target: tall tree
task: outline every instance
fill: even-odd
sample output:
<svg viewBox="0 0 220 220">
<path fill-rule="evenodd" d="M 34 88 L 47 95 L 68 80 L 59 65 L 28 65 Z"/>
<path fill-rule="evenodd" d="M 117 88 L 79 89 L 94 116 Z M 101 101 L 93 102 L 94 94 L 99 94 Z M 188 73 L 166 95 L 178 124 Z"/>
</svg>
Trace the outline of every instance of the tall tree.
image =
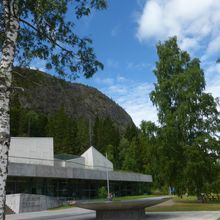
<svg viewBox="0 0 220 220">
<path fill-rule="evenodd" d="M 90 144 L 93 144 L 91 143 L 90 142 L 90 138 L 91 128 L 90 122 L 84 118 L 80 118 L 76 120 L 77 126 L 77 131 L 76 140 L 76 144 L 78 147 L 78 151 L 74 153 L 79 154 L 81 154 L 86 151 L 89 146 L 90 148 Z M 91 141 L 92 143 L 92 140 Z"/>
<path fill-rule="evenodd" d="M 92 9 L 102 9 L 106 7 L 106 0 L 46 0 L 26 0 L 22 1 L 16 0 L 2 0 L 0 3 L 0 47 L 1 49 L 0 72 L 0 155 L 1 159 L 0 164 L 0 219 L 4 219 L 5 187 L 7 175 L 8 153 L 10 143 L 9 114 L 9 100 L 11 89 L 11 83 L 12 79 L 11 75 L 13 64 L 15 57 L 19 61 L 21 65 L 28 65 L 32 59 L 37 58 L 44 60 L 48 69 L 53 69 L 59 74 L 63 76 L 68 76 L 73 79 L 79 76 L 76 74 L 80 72 L 87 78 L 92 76 L 99 68 L 103 68 L 103 65 L 97 60 L 91 45 L 92 41 L 88 38 L 81 38 L 74 33 L 73 28 L 76 21 L 83 16 L 89 15 Z M 67 13 L 69 13 L 71 19 L 68 19 Z"/>
<path fill-rule="evenodd" d="M 120 134 L 118 129 L 115 125 L 113 121 L 108 117 L 106 118 L 96 118 L 93 129 L 93 143 L 96 148 L 101 152 L 104 154 L 107 152 L 110 154 L 111 154 L 111 159 L 113 159 L 114 160 L 112 161 L 117 169 L 119 166 L 119 161 L 118 148 L 120 141 Z"/>
<path fill-rule="evenodd" d="M 160 167 L 164 165 L 162 163 L 161 165 L 161 160 L 162 156 L 160 152 L 160 146 L 159 129 L 153 122 L 149 121 L 142 121 L 140 125 L 140 143 L 141 149 L 142 167 L 142 172 L 151 174 L 153 178 L 153 186 L 157 188 L 161 188 L 164 184 L 160 177 L 161 175 L 161 171 Z"/>
<path fill-rule="evenodd" d="M 75 149 L 76 145 L 76 140 L 77 126 L 75 121 L 66 115 L 65 111 L 64 106 L 61 106 L 59 110 L 49 117 L 48 123 L 47 126 L 48 136 L 50 136 L 54 137 L 54 153 L 56 154 L 65 153 L 74 154 L 78 153 L 78 149 Z"/>
<path fill-rule="evenodd" d="M 204 186 L 206 182 L 212 181 L 212 176 L 211 171 L 215 172 L 215 164 L 219 156 L 219 139 L 218 135 L 219 129 L 219 114 L 216 103 L 212 95 L 204 92 L 205 84 L 204 73 L 200 66 L 200 61 L 197 59 L 191 59 L 188 53 L 180 49 L 177 44 L 177 40 L 175 37 L 157 45 L 157 51 L 159 59 L 156 65 L 155 73 L 157 80 L 154 91 L 151 94 L 151 100 L 158 110 L 158 118 L 161 125 L 160 133 L 160 137 L 163 141 L 161 151 L 163 158 L 163 168 L 164 177 L 169 185 L 175 187 L 178 194 L 182 194 L 186 189 L 189 189 L 198 195 L 204 190 Z"/>
</svg>

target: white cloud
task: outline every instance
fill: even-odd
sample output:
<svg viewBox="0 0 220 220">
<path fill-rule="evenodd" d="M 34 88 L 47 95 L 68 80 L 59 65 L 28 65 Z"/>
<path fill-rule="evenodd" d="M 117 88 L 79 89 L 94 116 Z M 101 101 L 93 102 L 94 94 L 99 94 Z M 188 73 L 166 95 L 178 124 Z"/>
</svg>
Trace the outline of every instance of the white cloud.
<svg viewBox="0 0 220 220">
<path fill-rule="evenodd" d="M 212 55 L 219 51 L 220 47 L 220 37 L 219 39 L 220 31 L 220 0 L 152 0 L 148 0 L 145 4 L 144 8 L 138 19 L 138 25 L 137 36 L 140 41 L 151 40 L 164 40 L 171 36 L 176 36 L 178 37 L 181 48 L 194 51 L 207 46 L 207 42 L 209 42 L 208 48 L 204 50 L 207 57 Z"/>
<path fill-rule="evenodd" d="M 119 62 L 115 60 L 111 59 L 107 59 L 106 65 L 111 68 L 118 68 L 119 66 Z"/>
<path fill-rule="evenodd" d="M 206 69 L 205 70 L 205 75 L 207 83 L 206 88 L 206 92 L 208 92 L 212 94 L 215 98 L 218 97 L 220 97 L 220 64 L 217 64 L 213 62 L 214 63 L 209 63 Z"/>
<path fill-rule="evenodd" d="M 30 68 L 29 66 L 30 69 L 39 70 L 43 72 L 47 72 L 46 65 L 46 61 L 38 59 L 39 58 L 35 58 L 31 63 Z"/>
<path fill-rule="evenodd" d="M 121 82 L 126 82 L 128 80 L 126 78 L 120 75 L 118 75 L 116 80 L 118 81 L 116 82 L 123 83 Z"/>
<path fill-rule="evenodd" d="M 212 40 L 208 45 L 207 52 L 207 56 L 215 53 L 220 51 L 220 36 L 218 36 Z"/>
<path fill-rule="evenodd" d="M 127 92 L 127 88 L 122 86 L 114 85 L 113 85 L 109 87 L 108 90 L 109 92 L 114 94 L 121 95 L 128 93 Z"/>
<path fill-rule="evenodd" d="M 138 127 L 143 119 L 148 121 L 148 120 L 152 121 L 157 122 L 157 112 L 155 108 L 153 106 L 150 100 L 149 95 L 153 88 L 153 85 L 146 83 L 139 83 L 129 80 L 125 80 L 127 81 L 118 82 L 115 84 L 110 86 L 103 89 L 106 94 L 111 97 L 121 106 L 127 111 L 132 118 L 134 122 Z"/>
<path fill-rule="evenodd" d="M 152 84 L 140 82 L 133 81 L 126 78 L 121 75 L 117 75 L 116 79 L 112 79 L 112 84 L 104 84 L 102 91 L 114 100 L 127 111 L 132 118 L 137 127 L 139 126 L 142 120 L 151 121 L 158 123 L 157 112 L 156 107 L 152 103 L 149 97 L 150 92 L 154 89 L 153 82 Z M 215 62 L 207 62 L 203 64 L 203 68 L 205 73 L 206 83 L 206 92 L 211 93 L 215 97 L 220 97 L 220 64 L 216 64 Z"/>
<path fill-rule="evenodd" d="M 150 92 L 154 89 L 153 84 L 146 83 L 136 82 L 126 79 L 126 81 L 117 81 L 116 79 L 114 84 L 106 88 L 104 92 L 111 97 L 129 113 L 137 127 L 139 126 L 142 120 L 151 121 L 158 123 L 157 112 L 156 107 L 152 103 L 149 97 Z M 215 62 L 206 63 L 204 69 L 206 81 L 206 92 L 211 93 L 215 98 L 220 96 L 220 64 L 216 64 Z"/>
<path fill-rule="evenodd" d="M 116 25 L 116 27 L 115 25 L 111 31 L 111 36 L 114 37 L 115 37 L 119 34 L 120 30 L 120 25 Z"/>
<path fill-rule="evenodd" d="M 147 70 L 148 67 L 152 65 L 147 63 L 142 62 L 138 63 L 132 62 L 128 62 L 127 67 L 127 69 L 142 70 Z"/>
<path fill-rule="evenodd" d="M 102 78 L 96 77 L 95 80 L 96 83 L 103 85 L 110 85 L 114 84 L 114 79 L 112 78 Z"/>
</svg>

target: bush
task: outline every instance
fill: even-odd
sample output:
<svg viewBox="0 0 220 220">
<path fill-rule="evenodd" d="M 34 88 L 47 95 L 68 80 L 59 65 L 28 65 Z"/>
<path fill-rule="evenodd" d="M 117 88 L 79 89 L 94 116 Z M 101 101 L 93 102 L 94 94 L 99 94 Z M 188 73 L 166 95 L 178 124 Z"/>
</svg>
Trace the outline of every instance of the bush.
<svg viewBox="0 0 220 220">
<path fill-rule="evenodd" d="M 105 187 L 103 186 L 99 188 L 98 191 L 98 198 L 107 198 L 107 191 Z"/>
<path fill-rule="evenodd" d="M 158 188 L 152 189 L 151 192 L 152 195 L 167 195 L 168 193 L 168 189 L 167 188 L 169 187 L 164 186 L 166 187 L 159 188 L 161 189 Z"/>
</svg>

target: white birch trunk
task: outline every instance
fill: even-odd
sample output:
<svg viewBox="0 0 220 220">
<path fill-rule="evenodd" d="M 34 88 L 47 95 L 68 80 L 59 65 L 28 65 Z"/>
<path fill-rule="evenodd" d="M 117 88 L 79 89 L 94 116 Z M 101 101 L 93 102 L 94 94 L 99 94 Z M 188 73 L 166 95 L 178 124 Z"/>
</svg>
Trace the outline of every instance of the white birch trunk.
<svg viewBox="0 0 220 220">
<path fill-rule="evenodd" d="M 2 55 L 0 63 L 0 220 L 5 220 L 5 214 L 4 209 L 5 211 L 6 191 L 6 187 L 8 160 L 8 154 L 10 142 L 10 124 L 9 105 L 10 91 L 11 87 L 12 75 L 12 69 L 15 53 L 16 44 L 19 26 L 18 9 L 17 0 L 3 0 L 5 25 L 5 40 L 2 49 Z"/>
</svg>

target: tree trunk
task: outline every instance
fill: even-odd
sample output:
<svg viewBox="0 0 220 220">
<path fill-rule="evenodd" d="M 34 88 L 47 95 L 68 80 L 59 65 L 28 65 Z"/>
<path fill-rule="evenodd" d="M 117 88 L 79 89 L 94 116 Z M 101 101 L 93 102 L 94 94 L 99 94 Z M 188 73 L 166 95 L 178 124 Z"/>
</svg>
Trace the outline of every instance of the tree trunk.
<svg viewBox="0 0 220 220">
<path fill-rule="evenodd" d="M 0 220 L 5 220 L 5 215 L 4 211 L 6 198 L 6 187 L 8 159 L 8 154 L 10 142 L 10 125 L 9 104 L 10 92 L 11 88 L 12 74 L 12 69 L 15 53 L 16 44 L 19 26 L 18 11 L 18 4 L 17 0 L 3 0 L 4 11 L 5 35 L 4 43 L 2 49 L 2 55 L 0 63 Z"/>
</svg>

